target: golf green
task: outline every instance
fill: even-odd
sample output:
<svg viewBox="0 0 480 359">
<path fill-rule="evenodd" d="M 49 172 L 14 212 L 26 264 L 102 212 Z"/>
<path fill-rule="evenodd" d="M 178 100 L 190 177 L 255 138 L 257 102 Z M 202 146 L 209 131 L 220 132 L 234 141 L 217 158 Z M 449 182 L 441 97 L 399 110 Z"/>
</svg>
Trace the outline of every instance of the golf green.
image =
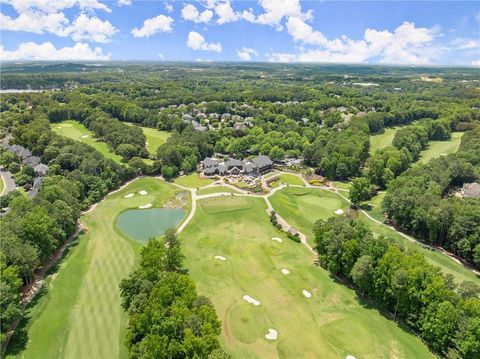
<svg viewBox="0 0 480 359">
<path fill-rule="evenodd" d="M 116 224 L 125 234 L 132 238 L 141 242 L 146 242 L 148 239 L 157 237 L 164 234 L 167 229 L 177 227 L 185 216 L 185 210 L 176 208 L 152 208 L 150 209 L 135 209 L 124 211 L 117 217 Z"/>
</svg>

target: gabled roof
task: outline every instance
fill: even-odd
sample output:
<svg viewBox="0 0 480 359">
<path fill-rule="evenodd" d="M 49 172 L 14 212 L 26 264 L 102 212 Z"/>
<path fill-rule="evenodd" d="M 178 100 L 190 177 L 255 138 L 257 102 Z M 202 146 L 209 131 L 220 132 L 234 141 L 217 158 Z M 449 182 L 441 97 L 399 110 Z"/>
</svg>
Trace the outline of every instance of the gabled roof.
<svg viewBox="0 0 480 359">
<path fill-rule="evenodd" d="M 243 169 L 244 163 L 244 162 L 240 160 L 235 159 L 231 159 L 227 161 L 225 165 L 226 165 L 227 169 L 229 167 L 242 167 Z"/>
<path fill-rule="evenodd" d="M 480 198 L 480 184 L 476 182 L 474 182 L 472 183 L 464 184 L 462 188 L 463 195 L 464 197 L 475 198 Z"/>
<path fill-rule="evenodd" d="M 34 167 L 34 171 L 37 172 L 47 172 L 49 168 L 49 166 L 45 164 L 41 163 L 39 164 Z"/>
<path fill-rule="evenodd" d="M 208 167 L 217 166 L 218 165 L 218 161 L 212 158 L 206 157 L 203 161 L 203 165 L 204 167 Z"/>
<path fill-rule="evenodd" d="M 260 155 L 252 159 L 252 162 L 259 167 L 270 166 L 274 163 L 273 162 L 269 157 L 264 155 Z"/>
</svg>

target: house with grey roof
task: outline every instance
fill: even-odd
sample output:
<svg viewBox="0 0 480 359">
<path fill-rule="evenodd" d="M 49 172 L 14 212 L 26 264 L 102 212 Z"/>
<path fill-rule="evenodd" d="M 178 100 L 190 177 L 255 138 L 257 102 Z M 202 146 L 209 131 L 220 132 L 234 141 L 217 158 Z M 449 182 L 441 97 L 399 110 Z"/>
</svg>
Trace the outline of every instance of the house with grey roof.
<svg viewBox="0 0 480 359">
<path fill-rule="evenodd" d="M 45 164 L 41 163 L 34 167 L 35 174 L 38 176 L 45 176 L 47 173 L 49 169 L 49 166 Z"/>
<path fill-rule="evenodd" d="M 260 155 L 249 161 L 234 159 L 230 159 L 224 162 L 218 160 L 213 158 L 205 158 L 202 162 L 203 172 L 205 176 L 221 175 L 225 175 L 229 174 L 234 175 L 242 174 L 249 175 L 253 175 L 253 176 L 262 174 L 271 170 L 273 166 L 273 160 L 272 162 L 268 156 Z"/>
<path fill-rule="evenodd" d="M 461 196 L 464 198 L 480 198 L 480 183 L 474 182 L 470 183 L 468 183 L 464 184 L 460 191 Z"/>
<path fill-rule="evenodd" d="M 41 163 L 41 161 L 40 157 L 36 156 L 29 156 L 31 157 L 27 157 L 22 160 L 22 163 L 29 166 L 33 167 Z"/>
</svg>

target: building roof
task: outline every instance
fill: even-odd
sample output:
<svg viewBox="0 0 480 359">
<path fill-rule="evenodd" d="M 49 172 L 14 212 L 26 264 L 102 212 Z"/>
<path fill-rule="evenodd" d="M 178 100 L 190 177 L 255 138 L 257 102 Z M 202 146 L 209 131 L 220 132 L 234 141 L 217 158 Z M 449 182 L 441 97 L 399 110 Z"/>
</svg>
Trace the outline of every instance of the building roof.
<svg viewBox="0 0 480 359">
<path fill-rule="evenodd" d="M 41 161 L 40 157 L 36 156 L 32 156 L 24 158 L 22 162 L 27 165 L 35 166 L 41 163 Z"/>
<path fill-rule="evenodd" d="M 39 164 L 34 167 L 34 171 L 38 173 L 42 173 L 42 172 L 46 173 L 48 171 L 49 167 L 48 165 L 41 163 Z"/>
<path fill-rule="evenodd" d="M 269 157 L 264 155 L 260 155 L 252 159 L 252 162 L 259 167 L 270 166 L 274 163 L 273 162 Z"/>
<path fill-rule="evenodd" d="M 19 152 L 19 156 L 22 158 L 26 158 L 32 156 L 32 154 L 30 150 L 23 148 L 25 149 L 23 149 Z"/>
<path fill-rule="evenodd" d="M 235 159 L 231 159 L 226 162 L 226 167 L 239 167 L 243 168 L 244 164 L 244 162 L 240 160 Z"/>
<path fill-rule="evenodd" d="M 206 157 L 203 161 L 203 165 L 204 167 L 208 167 L 217 166 L 218 165 L 218 161 L 212 158 Z"/>
<path fill-rule="evenodd" d="M 38 177 L 34 178 L 33 184 L 33 188 L 38 190 L 41 186 L 43 182 L 43 177 Z"/>
<path fill-rule="evenodd" d="M 467 183 L 463 185 L 462 189 L 462 193 L 463 197 L 472 198 L 480 198 L 480 183 L 474 182 L 470 183 Z"/>
</svg>

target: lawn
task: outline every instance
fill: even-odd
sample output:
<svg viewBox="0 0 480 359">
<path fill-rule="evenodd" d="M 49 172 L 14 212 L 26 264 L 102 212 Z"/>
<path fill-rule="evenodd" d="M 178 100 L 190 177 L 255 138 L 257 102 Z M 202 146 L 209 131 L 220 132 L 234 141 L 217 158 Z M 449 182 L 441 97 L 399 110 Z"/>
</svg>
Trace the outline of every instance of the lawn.
<svg viewBox="0 0 480 359">
<path fill-rule="evenodd" d="M 391 145 L 396 132 L 398 129 L 398 127 L 394 127 L 390 128 L 385 128 L 383 133 L 375 135 L 370 136 L 370 153 L 372 153 L 376 151 L 377 150 L 382 149 Z"/>
<path fill-rule="evenodd" d="M 403 330 L 376 310 L 360 304 L 354 291 L 334 281 L 325 270 L 313 265 L 313 256 L 305 247 L 288 239 L 272 226 L 266 214 L 266 205 L 262 198 L 245 197 L 239 202 L 238 197 L 224 196 L 221 203 L 215 201 L 215 212 L 211 213 L 212 199 L 200 200 L 194 218 L 180 236 L 189 272 L 196 282 L 199 292 L 210 297 L 222 321 L 222 345 L 234 358 L 344 358 L 350 354 L 360 358 L 433 358 L 431 354 L 419 339 Z M 264 339 L 269 328 L 278 330 L 278 337 L 276 341 Z M 248 295 L 261 302 L 257 307 L 248 303 L 242 298 Z M 308 299 L 301 293 L 306 289 L 313 295 Z M 282 244 L 270 239 L 277 236 L 283 239 Z M 281 272 L 282 267 L 291 272 L 286 275 Z M 218 260 L 214 256 L 224 256 L 226 261 Z"/>
<path fill-rule="evenodd" d="M 218 185 L 218 186 L 211 187 L 199 189 L 197 192 L 197 195 L 203 195 L 215 193 L 240 193 L 239 191 L 234 189 L 230 187 Z"/>
<path fill-rule="evenodd" d="M 430 141 L 427 149 L 421 152 L 419 162 L 421 163 L 425 163 L 434 158 L 437 158 L 441 156 L 446 154 L 455 153 L 460 145 L 461 139 L 464 133 L 462 132 L 453 132 L 450 140 L 446 141 Z"/>
<path fill-rule="evenodd" d="M 114 225 L 117 214 L 129 208 L 135 208 L 146 203 L 152 203 L 154 207 L 160 207 L 167 199 L 172 198 L 178 189 L 160 180 L 152 178 L 141 178 L 130 184 L 124 189 L 108 197 L 92 211 L 82 216 L 81 221 L 89 230 L 80 237 L 78 247 L 70 253 L 62 263 L 57 273 L 51 276 L 49 290 L 30 311 L 31 320 L 28 328 L 28 343 L 23 351 L 18 354 L 23 358 L 127 358 L 127 351 L 124 345 L 126 322 L 127 318 L 120 305 L 120 299 L 118 286 L 121 280 L 127 276 L 134 266 L 136 256 L 141 248 L 139 243 L 125 236 Z M 132 198 L 123 198 L 126 193 L 136 193 Z M 142 196 L 137 193 L 143 189 L 149 194 Z"/>
<path fill-rule="evenodd" d="M 363 204 L 362 207 L 365 207 L 366 212 L 371 216 L 382 223 L 385 219 L 385 216 L 382 210 L 382 202 L 386 194 L 386 192 L 380 192 L 375 196 L 368 201 Z M 369 203 L 372 206 L 368 206 Z"/>
<path fill-rule="evenodd" d="M 339 196 L 334 193 L 314 188 L 309 188 L 289 187 L 278 191 L 269 198 L 272 206 L 282 218 L 284 218 L 288 223 L 307 236 L 308 243 L 313 243 L 313 234 L 312 230 L 314 222 L 319 219 L 327 219 L 335 214 L 334 212 L 339 209 L 346 210 L 348 206 L 347 202 Z"/>
<path fill-rule="evenodd" d="M 107 143 L 95 140 L 94 134 L 87 128 L 83 125 L 73 120 L 68 120 L 58 123 L 52 123 L 51 126 L 52 130 L 58 134 L 89 145 L 93 147 L 100 152 L 106 157 L 115 161 L 121 164 L 122 157 L 112 152 Z"/>
<path fill-rule="evenodd" d="M 333 184 L 333 186 L 340 190 L 349 191 L 352 185 L 352 182 L 350 181 L 334 181 Z"/>
<path fill-rule="evenodd" d="M 299 177 L 295 175 L 286 173 L 285 173 L 278 175 L 278 180 L 275 181 L 270 183 L 270 186 L 273 188 L 277 187 L 282 184 L 293 185 L 303 186 L 305 184 L 303 180 Z"/>
<path fill-rule="evenodd" d="M 175 183 L 185 187 L 192 188 L 198 188 L 203 187 L 210 184 L 214 182 L 214 180 L 212 179 L 199 177 L 198 173 L 195 172 L 191 174 L 179 177 L 174 180 Z"/>
<path fill-rule="evenodd" d="M 153 128 L 137 126 L 142 129 L 146 137 L 146 146 L 148 151 L 151 155 L 155 155 L 158 148 L 159 147 L 166 142 L 166 141 L 171 135 L 171 133 L 163 131 L 158 130 Z M 134 124 L 129 124 L 132 125 Z"/>
</svg>

